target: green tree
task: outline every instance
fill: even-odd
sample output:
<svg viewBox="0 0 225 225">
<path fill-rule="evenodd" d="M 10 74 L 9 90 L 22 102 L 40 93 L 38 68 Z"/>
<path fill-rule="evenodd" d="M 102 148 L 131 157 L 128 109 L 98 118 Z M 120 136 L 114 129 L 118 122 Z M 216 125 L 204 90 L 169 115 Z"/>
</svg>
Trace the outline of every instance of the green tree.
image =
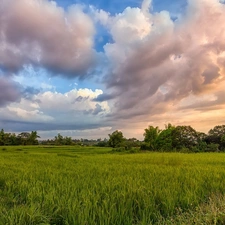
<svg viewBox="0 0 225 225">
<path fill-rule="evenodd" d="M 225 133 L 221 138 L 221 143 L 224 144 L 225 144 Z"/>
<path fill-rule="evenodd" d="M 63 144 L 66 145 L 72 145 L 73 143 L 72 138 L 71 137 L 67 137 L 67 136 L 63 138 Z"/>
<path fill-rule="evenodd" d="M 117 130 L 115 131 L 111 134 L 109 134 L 109 139 L 108 144 L 109 146 L 114 148 L 118 147 L 122 147 L 124 143 L 124 139 L 125 140 L 122 132 Z"/>
<path fill-rule="evenodd" d="M 37 139 L 41 137 L 37 134 L 37 131 L 32 131 L 29 136 L 28 139 L 28 144 L 35 145 L 39 144 L 38 143 L 38 140 Z"/>
<path fill-rule="evenodd" d="M 31 131 L 31 133 L 27 132 L 23 132 L 18 135 L 17 138 L 18 144 L 25 145 L 36 145 L 38 144 L 38 140 L 37 139 L 41 137 L 37 134 L 37 131 Z"/>
<path fill-rule="evenodd" d="M 54 141 L 56 145 L 63 145 L 63 137 L 59 132 L 57 136 L 56 135 Z"/>
<path fill-rule="evenodd" d="M 206 134 L 202 132 L 197 132 L 199 141 L 201 141 L 205 142 L 206 138 L 207 138 L 207 134 Z"/>
<path fill-rule="evenodd" d="M 181 150 L 182 148 L 186 148 L 190 150 L 194 147 L 196 147 L 198 144 L 199 137 L 197 131 L 196 131 L 190 126 L 177 126 L 173 131 L 172 133 L 173 137 L 173 147 L 177 149 L 177 150 Z"/>
<path fill-rule="evenodd" d="M 216 126 L 208 132 L 208 135 L 206 139 L 207 144 L 217 144 L 219 145 L 219 149 L 221 150 L 225 149 L 225 144 L 223 136 L 225 135 L 225 125 L 219 125 L 217 126 Z"/>
<path fill-rule="evenodd" d="M 135 138 L 130 138 L 125 140 L 125 145 L 127 149 L 136 148 L 140 147 L 141 146 L 141 142 Z"/>
<path fill-rule="evenodd" d="M 11 133 L 13 134 L 10 134 L 9 139 L 9 145 L 18 145 L 19 143 L 18 138 L 15 133 Z"/>
<path fill-rule="evenodd" d="M 1 129 L 0 134 L 0 145 L 5 145 L 5 134 L 4 129 Z"/>
<path fill-rule="evenodd" d="M 158 137 L 157 136 L 156 145 L 158 150 L 161 151 L 165 151 L 167 152 L 174 151 L 175 146 L 174 145 L 174 131 L 176 128 L 176 127 L 170 124 L 166 125 L 165 124 L 165 129 L 161 131 Z"/>
<path fill-rule="evenodd" d="M 30 133 L 26 132 L 21 132 L 23 133 L 18 134 L 18 138 L 19 144 L 24 145 L 30 144 L 28 142 L 30 137 Z"/>
<path fill-rule="evenodd" d="M 144 141 L 147 145 L 149 149 L 150 150 L 154 150 L 152 151 L 156 150 L 157 144 L 157 139 L 161 131 L 158 127 L 149 126 L 149 127 L 145 129 L 145 131 L 143 135 L 144 137 Z"/>
</svg>

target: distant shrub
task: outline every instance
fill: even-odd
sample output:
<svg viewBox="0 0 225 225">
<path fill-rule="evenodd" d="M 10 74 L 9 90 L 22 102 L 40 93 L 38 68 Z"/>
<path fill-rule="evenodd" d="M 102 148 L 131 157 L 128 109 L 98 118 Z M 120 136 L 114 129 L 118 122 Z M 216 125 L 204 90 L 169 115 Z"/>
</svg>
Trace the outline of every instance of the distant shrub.
<svg viewBox="0 0 225 225">
<path fill-rule="evenodd" d="M 123 153 L 121 152 L 126 153 L 136 153 L 140 152 L 140 149 L 138 148 L 131 148 L 127 149 L 126 145 L 125 147 L 121 147 L 115 148 L 112 149 L 112 152 L 120 152 Z"/>
<path fill-rule="evenodd" d="M 205 150 L 205 152 L 218 152 L 219 150 L 219 144 L 218 144 L 210 143 L 212 144 L 208 144 Z"/>
<path fill-rule="evenodd" d="M 197 153 L 201 152 L 200 148 L 196 146 L 195 146 L 191 148 L 191 152 Z"/>
<path fill-rule="evenodd" d="M 138 148 L 132 148 L 127 152 L 132 153 L 136 153 L 140 152 L 140 149 Z"/>
<path fill-rule="evenodd" d="M 97 143 L 96 146 L 101 147 L 108 147 L 108 142 L 102 141 L 101 141 Z"/>
<path fill-rule="evenodd" d="M 124 148 L 126 149 L 124 150 L 128 150 L 127 151 L 132 149 L 132 147 L 131 143 L 125 143 Z"/>
<path fill-rule="evenodd" d="M 179 151 L 179 152 L 184 153 L 188 153 L 192 152 L 192 150 L 186 147 L 182 147 Z"/>
<path fill-rule="evenodd" d="M 142 143 L 140 147 L 141 150 L 150 150 L 151 149 L 149 145 L 145 143 Z"/>
<path fill-rule="evenodd" d="M 114 148 L 113 147 L 112 152 L 126 152 L 126 148 L 124 147 L 116 147 L 118 148 Z"/>
</svg>

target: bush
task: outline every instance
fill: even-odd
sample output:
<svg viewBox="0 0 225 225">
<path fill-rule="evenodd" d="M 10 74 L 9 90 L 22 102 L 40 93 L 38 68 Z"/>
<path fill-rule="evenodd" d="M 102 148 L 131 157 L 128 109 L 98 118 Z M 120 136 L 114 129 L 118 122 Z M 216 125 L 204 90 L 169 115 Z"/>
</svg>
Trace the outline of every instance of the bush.
<svg viewBox="0 0 225 225">
<path fill-rule="evenodd" d="M 113 147 L 112 152 L 125 152 L 126 151 L 125 147 L 116 147 L 118 148 L 114 148 Z"/>
<path fill-rule="evenodd" d="M 184 153 L 188 153 L 192 152 L 191 149 L 190 149 L 186 147 L 182 147 L 179 151 L 179 152 Z"/>
<path fill-rule="evenodd" d="M 205 152 L 218 152 L 219 150 L 219 144 L 218 144 L 210 143 L 212 144 L 208 144 L 206 148 Z"/>
<path fill-rule="evenodd" d="M 125 147 L 121 147 L 115 148 L 112 149 L 112 152 L 117 152 L 132 153 L 137 153 L 141 150 L 138 148 L 131 148 L 127 149 L 126 146 Z"/>
<path fill-rule="evenodd" d="M 140 150 L 151 150 L 150 146 L 146 143 L 142 143 L 140 147 Z"/>
<path fill-rule="evenodd" d="M 101 141 L 97 143 L 96 146 L 101 147 L 108 147 L 108 142 L 102 141 Z"/>
<path fill-rule="evenodd" d="M 140 149 L 138 148 L 132 148 L 127 152 L 132 153 L 136 153 L 140 152 Z"/>
</svg>

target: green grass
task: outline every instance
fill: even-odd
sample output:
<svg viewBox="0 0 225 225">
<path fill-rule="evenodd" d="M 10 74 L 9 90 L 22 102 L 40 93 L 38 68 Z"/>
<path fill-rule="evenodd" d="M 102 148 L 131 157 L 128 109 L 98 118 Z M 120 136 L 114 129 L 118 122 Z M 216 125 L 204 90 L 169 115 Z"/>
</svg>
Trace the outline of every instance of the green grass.
<svg viewBox="0 0 225 225">
<path fill-rule="evenodd" d="M 34 224 L 77 225 L 103 225 L 164 224 L 225 224 L 225 154 L 216 153 L 200 154 L 158 153 L 118 154 L 110 154 L 111 148 L 82 147 L 72 146 L 67 147 L 29 146 L 18 146 L 14 147 L 0 147 L 0 225 L 30 225 Z"/>
</svg>

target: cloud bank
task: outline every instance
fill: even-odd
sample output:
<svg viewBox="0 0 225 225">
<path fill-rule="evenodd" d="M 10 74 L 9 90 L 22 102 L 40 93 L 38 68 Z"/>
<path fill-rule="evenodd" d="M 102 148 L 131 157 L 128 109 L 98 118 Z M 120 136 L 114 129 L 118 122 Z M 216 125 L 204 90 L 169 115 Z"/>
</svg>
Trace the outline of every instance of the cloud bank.
<svg viewBox="0 0 225 225">
<path fill-rule="evenodd" d="M 14 102 L 19 101 L 19 100 L 22 95 L 19 84 L 9 79 L 5 79 L 4 77 L 0 77 L 0 107 L 2 107 L 12 102 Z"/>
<path fill-rule="evenodd" d="M 109 108 L 107 103 L 96 103 L 92 100 L 102 93 L 101 89 L 93 91 L 89 89 L 75 89 L 63 94 L 61 93 L 49 91 L 43 93 L 39 93 L 32 96 L 32 99 L 21 98 L 20 102 L 11 104 L 6 107 L 0 108 L 1 120 L 2 124 L 9 123 L 11 120 L 10 129 L 17 131 L 23 131 L 25 127 L 29 127 L 29 129 L 38 130 L 80 130 L 101 127 L 104 120 L 104 116 L 109 112 Z M 25 126 L 21 126 L 21 124 L 25 124 Z"/>
<path fill-rule="evenodd" d="M 69 77 L 77 76 L 81 77 L 87 74 L 90 69 L 96 64 L 96 53 L 93 47 L 93 39 L 95 32 L 95 28 L 93 22 L 89 16 L 83 12 L 82 6 L 77 5 L 71 6 L 67 11 L 57 6 L 54 1 L 40 0 L 0 0 L 0 68 L 5 71 L 15 73 L 22 69 L 24 65 L 30 65 L 45 68 L 54 74 L 63 74 Z"/>
<path fill-rule="evenodd" d="M 225 7 L 224 2 L 217 0 L 189 0 L 183 14 L 174 20 L 168 11 L 154 12 L 151 0 L 144 0 L 139 8 L 127 7 L 123 12 L 112 15 L 108 12 L 89 6 L 89 10 L 81 5 L 74 5 L 67 9 L 60 8 L 54 1 L 40 0 L 0 0 L 0 106 L 0 111 L 2 124 L 11 124 L 10 129 L 18 130 L 16 123 L 23 123 L 22 129 L 33 127 L 40 130 L 66 130 L 108 127 L 115 129 L 125 129 L 130 136 L 140 135 L 148 124 L 161 125 L 170 122 L 177 124 L 187 124 L 197 128 L 201 126 L 206 130 L 217 124 L 224 123 L 225 103 L 225 30 L 224 26 L 225 16 Z M 49 77 L 60 74 L 66 78 L 78 78 L 88 81 L 90 76 L 101 67 L 106 75 L 102 81 L 104 88 L 93 90 L 89 88 L 72 89 L 64 93 L 44 90 L 40 91 L 25 90 L 24 84 L 12 80 L 28 65 L 45 69 L 49 72 Z M 104 43 L 103 52 L 96 52 L 95 43 L 99 25 L 105 28 L 111 41 Z M 201 119 L 196 119 L 196 114 L 201 115 Z M 99 62 L 99 54 L 104 63 Z"/>
<path fill-rule="evenodd" d="M 106 81 L 108 87 L 114 95 L 114 108 L 113 117 L 119 119 L 131 119 L 138 116 L 142 119 L 147 117 L 149 122 L 154 122 L 153 116 L 158 114 L 162 115 L 168 112 L 180 112 L 178 107 L 180 103 L 187 104 L 190 100 L 189 96 L 195 96 L 190 103 L 189 109 L 200 109 L 204 104 L 196 105 L 200 98 L 205 95 L 213 95 L 216 100 L 212 103 L 219 105 L 223 108 L 225 102 L 220 100 L 224 93 L 225 65 L 225 30 L 223 25 L 225 20 L 225 5 L 216 0 L 189 0 L 187 8 L 183 16 L 175 21 L 172 20 L 169 13 L 165 11 L 157 13 L 150 13 L 146 9 L 150 8 L 149 1 L 144 1 L 142 9 L 138 8 L 126 8 L 123 13 L 117 15 L 109 19 L 108 28 L 115 42 L 105 45 L 105 52 L 111 64 L 111 68 Z"/>
</svg>

